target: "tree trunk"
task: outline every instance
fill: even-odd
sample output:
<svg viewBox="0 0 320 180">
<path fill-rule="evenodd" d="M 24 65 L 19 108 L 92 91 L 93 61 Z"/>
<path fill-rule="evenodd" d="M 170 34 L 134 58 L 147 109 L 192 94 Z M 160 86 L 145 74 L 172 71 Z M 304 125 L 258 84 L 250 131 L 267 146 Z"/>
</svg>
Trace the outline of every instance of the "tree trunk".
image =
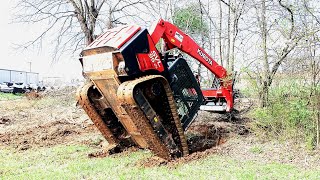
<svg viewBox="0 0 320 180">
<path fill-rule="evenodd" d="M 317 141 L 316 145 L 319 149 L 320 147 L 320 109 L 319 111 L 320 107 L 320 101 L 318 98 L 318 103 L 317 118 L 317 137 L 316 135 L 317 139 L 316 137 Z M 319 98 L 320 98 L 320 95 L 316 96 Z"/>
<path fill-rule="evenodd" d="M 261 25 L 262 43 L 262 50 L 263 56 L 262 60 L 263 66 L 262 90 L 261 103 L 261 107 L 265 107 L 267 106 L 268 98 L 269 86 L 269 82 L 268 84 L 270 74 L 268 58 L 267 49 L 267 30 L 266 11 L 266 1 L 264 0 L 262 0 L 261 9 Z"/>
<path fill-rule="evenodd" d="M 199 2 L 200 10 L 201 20 L 200 24 L 201 22 L 201 28 L 203 25 L 203 11 L 202 7 L 203 8 L 200 0 L 197 2 Z M 201 67 L 202 69 L 201 63 L 199 63 L 198 68 L 199 84 L 200 86 L 201 84 L 201 78 L 202 80 L 201 71 Z M 201 40 L 203 49 L 205 44 L 204 38 L 205 40 L 204 33 L 203 31 L 201 34 Z"/>
<path fill-rule="evenodd" d="M 260 107 L 265 107 L 269 104 L 268 103 L 269 87 L 267 82 L 265 81 L 263 81 L 262 90 L 260 98 L 261 98 L 260 101 Z"/>
<path fill-rule="evenodd" d="M 231 22 L 231 8 L 229 4 L 228 9 L 228 20 L 227 35 L 227 51 L 225 60 L 226 64 L 226 65 L 224 66 L 229 67 L 230 62 L 229 64 L 230 49 L 230 38 Z"/>
<path fill-rule="evenodd" d="M 107 22 L 107 28 L 109 29 L 113 28 L 113 19 L 112 10 L 110 6 Z"/>
<path fill-rule="evenodd" d="M 311 102 L 313 111 L 315 114 L 314 113 L 314 118 L 316 126 L 316 147 L 319 148 L 320 142 L 320 100 L 319 101 L 320 96 L 319 92 L 317 90 L 317 83 L 316 56 L 316 44 L 313 44 L 313 43 L 313 42 L 317 42 L 315 38 L 313 37 L 311 42 L 312 42 L 312 44 L 310 44 L 309 45 L 310 55 L 311 63 L 310 61 L 311 75 L 310 73 L 311 79 L 311 86 L 309 98 L 309 102 Z M 312 102 L 315 98 L 315 102 L 313 104 Z"/>
<path fill-rule="evenodd" d="M 232 12 L 231 10 L 230 19 L 230 43 L 229 48 L 230 46 L 229 59 L 229 63 L 228 70 L 232 72 L 233 72 L 234 68 L 234 58 L 235 40 L 235 28 L 236 14 L 235 16 L 236 11 L 235 8 L 236 8 L 235 4 L 235 0 L 230 0 L 230 5 L 229 3 L 230 8 L 229 9 L 233 8 Z"/>
<path fill-rule="evenodd" d="M 220 64 L 221 66 L 225 65 L 223 63 L 223 55 L 222 40 L 222 13 L 221 0 L 218 0 L 219 15 L 218 20 L 219 25 L 218 28 L 218 42 L 219 50 Z"/>
</svg>

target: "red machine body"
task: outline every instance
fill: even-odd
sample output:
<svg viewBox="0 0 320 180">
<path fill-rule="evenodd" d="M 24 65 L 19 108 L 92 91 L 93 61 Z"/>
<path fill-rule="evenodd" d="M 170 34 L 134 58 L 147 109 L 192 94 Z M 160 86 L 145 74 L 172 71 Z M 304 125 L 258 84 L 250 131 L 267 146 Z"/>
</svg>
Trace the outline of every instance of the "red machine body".
<svg viewBox="0 0 320 180">
<path fill-rule="evenodd" d="M 130 61 L 126 62 L 126 68 L 127 74 L 134 76 L 138 72 L 143 72 L 154 71 L 161 73 L 165 70 L 165 66 L 161 60 L 161 57 L 155 45 L 158 43 L 161 38 L 164 40 L 166 50 L 176 48 L 185 53 L 186 53 L 198 61 L 213 73 L 220 81 L 220 87 L 217 89 L 213 88 L 205 89 L 201 89 L 203 95 L 205 99 L 204 105 L 200 107 L 200 109 L 210 111 L 224 111 L 228 112 L 232 110 L 233 106 L 233 92 L 232 81 L 225 68 L 220 65 L 202 48 L 190 37 L 179 29 L 179 28 L 169 22 L 168 22 L 161 19 L 154 23 L 149 32 L 136 25 L 131 25 L 123 26 L 106 31 L 87 47 L 89 49 L 95 49 L 99 50 L 99 47 L 112 47 L 119 50 L 124 56 L 124 59 L 131 59 Z M 136 56 L 136 62 L 131 58 Z M 125 56 L 127 54 L 131 54 L 126 57 Z"/>
</svg>

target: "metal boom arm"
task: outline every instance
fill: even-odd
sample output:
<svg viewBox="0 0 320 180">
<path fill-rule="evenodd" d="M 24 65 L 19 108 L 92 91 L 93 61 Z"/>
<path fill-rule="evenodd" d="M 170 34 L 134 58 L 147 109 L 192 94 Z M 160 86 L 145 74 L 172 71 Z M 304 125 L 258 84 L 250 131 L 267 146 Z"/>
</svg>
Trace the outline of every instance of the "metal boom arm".
<svg viewBox="0 0 320 180">
<path fill-rule="evenodd" d="M 183 32 L 176 26 L 162 19 L 161 19 L 151 26 L 150 32 L 152 40 L 156 44 L 162 37 L 166 44 L 167 49 L 177 48 L 191 56 L 197 60 L 214 74 L 218 78 L 221 80 L 221 88 L 217 89 L 202 90 L 204 97 L 221 98 L 225 98 L 227 103 L 226 111 L 230 111 L 233 107 L 233 103 L 232 92 L 233 94 L 232 85 L 232 81 L 227 72 L 225 68 L 219 65 L 211 56 L 206 53 L 204 49 L 199 46 L 193 39 Z"/>
</svg>

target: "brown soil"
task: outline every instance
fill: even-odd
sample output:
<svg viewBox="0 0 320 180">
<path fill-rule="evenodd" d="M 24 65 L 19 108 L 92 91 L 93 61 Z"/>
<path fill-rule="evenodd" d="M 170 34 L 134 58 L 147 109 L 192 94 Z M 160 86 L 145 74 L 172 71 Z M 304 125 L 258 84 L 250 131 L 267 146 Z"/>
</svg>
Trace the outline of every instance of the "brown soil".
<svg viewBox="0 0 320 180">
<path fill-rule="evenodd" d="M 249 130 L 244 125 L 232 123 L 231 122 L 215 121 L 214 119 L 210 122 L 205 122 L 198 119 L 188 128 L 187 133 L 186 131 L 189 149 L 189 154 L 188 156 L 169 161 L 167 161 L 161 158 L 156 157 L 152 157 L 141 160 L 136 165 L 140 167 L 152 167 L 156 166 L 165 165 L 174 166 L 179 164 L 201 159 L 207 157 L 207 156 L 218 152 L 221 148 L 223 144 L 227 142 L 229 138 L 231 138 L 236 135 L 245 136 L 249 134 Z M 213 116 L 205 116 L 208 118 Z M 199 113 L 204 113 L 203 111 Z M 203 114 L 200 116 L 203 117 Z"/>
<path fill-rule="evenodd" d="M 26 150 L 31 148 L 48 147 L 60 144 L 66 144 L 79 143 L 91 146 L 99 147 L 99 151 L 88 154 L 90 158 L 104 157 L 110 154 L 110 151 L 106 150 L 107 143 L 102 137 L 99 132 L 83 111 L 83 110 L 76 106 L 75 98 L 71 96 L 69 90 L 63 91 L 53 91 L 35 95 L 35 98 L 25 97 L 18 100 L 7 102 L 0 102 L 0 146 L 9 146 L 18 150 Z M 218 147 L 225 142 L 234 134 L 247 134 L 248 130 L 240 123 L 243 119 L 235 123 L 229 120 L 227 116 L 205 112 L 199 112 L 199 115 L 194 122 L 188 129 L 187 134 L 189 149 L 191 155 L 169 162 L 169 164 L 184 162 L 201 158 L 215 152 Z M 139 164 L 145 166 L 151 166 L 155 165 L 168 164 L 161 159 L 153 157 L 145 160 Z M 131 147 L 120 154 L 132 152 L 136 148 Z"/>
<path fill-rule="evenodd" d="M 40 125 L 35 127 L 26 129 L 21 131 L 11 132 L 7 132 L 0 135 L 0 145 L 5 145 L 13 147 L 19 150 L 26 150 L 33 147 L 46 147 L 55 145 L 68 143 L 75 140 L 79 135 L 88 134 L 94 131 L 93 126 L 84 127 L 79 124 L 69 123 L 67 122 L 58 121 Z"/>
<path fill-rule="evenodd" d="M 24 97 L 21 99 L 9 101 L 0 101 L 0 146 L 10 147 L 20 151 L 26 150 L 31 148 L 48 147 L 60 144 L 83 144 L 90 146 L 97 147 L 98 151 L 88 154 L 88 158 L 100 158 L 109 156 L 109 152 L 104 149 L 107 145 L 107 143 L 87 116 L 76 104 L 74 97 L 69 95 L 75 92 L 73 89 L 64 91 L 55 91 L 45 94 L 41 94 L 42 98 L 28 99 Z M 319 163 L 320 155 L 319 151 L 305 151 L 306 148 L 290 142 L 281 143 L 277 142 L 261 142 L 251 135 L 246 125 L 249 119 L 242 115 L 245 112 L 250 108 L 249 100 L 243 99 L 237 103 L 242 109 L 238 108 L 239 112 L 232 119 L 229 115 L 216 114 L 205 112 L 199 112 L 198 116 L 191 126 L 187 130 L 187 134 L 189 149 L 191 154 L 185 157 L 170 161 L 166 161 L 155 156 L 141 160 L 135 165 L 145 167 L 151 167 L 164 165 L 173 166 L 184 163 L 201 159 L 214 154 L 218 154 L 236 159 L 246 159 L 251 161 L 266 162 L 274 162 L 292 164 L 305 168 L 320 167 Z M 120 154 L 116 154 L 109 157 L 116 157 L 126 155 L 138 150 L 137 148 L 131 147 Z M 258 148 L 262 150 L 254 153 L 252 148 Z"/>
<path fill-rule="evenodd" d="M 66 89 L 55 92 L 54 97 L 51 92 L 39 93 L 32 98 L 28 97 L 22 97 L 21 99 L 9 101 L 0 101 L 0 146 L 7 146 L 19 150 L 26 150 L 31 148 L 48 147 L 60 144 L 68 144 L 77 143 L 100 147 L 105 142 L 96 128 L 83 111 L 83 110 L 76 106 L 76 102 L 73 93 L 75 89 Z"/>
<path fill-rule="evenodd" d="M 27 93 L 25 93 L 25 97 L 26 96 L 28 100 L 32 100 L 39 99 L 43 97 L 43 94 L 40 92 L 38 92 L 33 90 Z"/>
<path fill-rule="evenodd" d="M 231 123 L 229 122 L 220 122 L 214 121 L 210 123 L 204 123 L 200 121 L 195 123 L 187 130 L 187 132 L 189 149 L 190 153 L 199 152 L 199 151 L 203 151 L 212 147 L 217 146 L 222 144 L 231 136 L 236 134 L 237 135 L 247 135 L 249 132 L 248 128 L 244 125 Z"/>
<path fill-rule="evenodd" d="M 251 101 L 247 99 L 238 99 L 236 103 L 236 109 L 239 111 L 236 111 L 231 114 L 220 114 L 208 112 L 200 111 L 198 115 L 194 121 L 190 126 L 186 132 L 187 139 L 189 148 L 189 154 L 188 156 L 169 161 L 164 161 L 166 160 L 160 158 L 154 157 L 147 158 L 137 162 L 136 166 L 147 167 L 151 167 L 163 165 L 174 166 L 179 164 L 197 160 L 201 159 L 221 151 L 222 148 L 228 143 L 229 139 L 231 139 L 235 136 L 240 136 L 247 137 L 250 132 L 246 124 L 249 120 L 245 114 L 252 105 Z"/>
</svg>

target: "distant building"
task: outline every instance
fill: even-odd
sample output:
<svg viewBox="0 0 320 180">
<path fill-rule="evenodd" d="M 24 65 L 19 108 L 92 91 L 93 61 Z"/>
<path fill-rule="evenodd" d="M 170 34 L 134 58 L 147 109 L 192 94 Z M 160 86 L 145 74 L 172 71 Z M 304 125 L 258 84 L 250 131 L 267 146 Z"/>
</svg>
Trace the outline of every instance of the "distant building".
<svg viewBox="0 0 320 180">
<path fill-rule="evenodd" d="M 30 84 L 38 84 L 39 82 L 39 73 L 22 71 L 13 70 L 5 69 L 0 69 L 0 83 L 7 82 L 12 82 Z"/>
</svg>

